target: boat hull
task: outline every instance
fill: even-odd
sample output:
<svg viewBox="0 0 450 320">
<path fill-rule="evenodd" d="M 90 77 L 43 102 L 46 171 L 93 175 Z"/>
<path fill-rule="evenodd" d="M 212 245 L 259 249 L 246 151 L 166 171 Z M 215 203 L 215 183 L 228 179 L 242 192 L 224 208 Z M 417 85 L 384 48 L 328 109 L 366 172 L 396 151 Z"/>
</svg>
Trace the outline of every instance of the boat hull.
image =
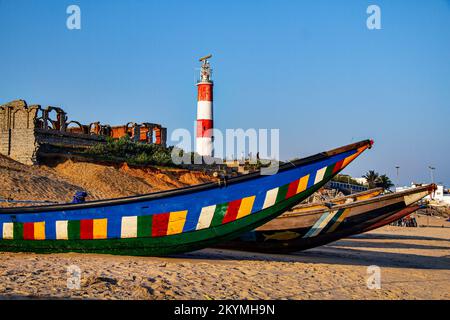
<svg viewBox="0 0 450 320">
<path fill-rule="evenodd" d="M 225 224 L 212 228 L 205 229 L 163 237 L 142 237 L 136 238 L 114 239 L 64 240 L 66 241 L 56 240 L 37 241 L 23 240 L 16 240 L 12 242 L 8 242 L 4 241 L 0 242 L 0 251 L 28 252 L 43 253 L 73 252 L 88 253 L 97 253 L 144 256 L 161 256 L 192 251 L 202 249 L 222 241 L 230 240 L 243 233 L 252 230 L 261 224 L 271 220 L 291 206 L 314 193 L 321 186 L 317 186 L 309 189 L 303 193 L 281 205 L 273 207 L 240 219 L 230 224 Z"/>
<path fill-rule="evenodd" d="M 278 173 L 271 175 L 262 175 L 258 172 L 224 181 L 142 196 L 99 201 L 81 204 L 5 209 L 0 209 L 0 250 L 43 253 L 66 252 L 79 252 L 158 256 L 191 251 L 204 248 L 222 241 L 234 238 L 243 233 L 254 229 L 276 217 L 305 199 L 320 188 L 364 151 L 372 145 L 372 141 L 364 141 L 322 153 L 281 166 Z"/>
<path fill-rule="evenodd" d="M 432 192 L 431 187 L 421 187 L 413 191 L 396 195 L 391 195 L 357 202 L 350 205 L 342 205 L 326 210 L 320 210 L 287 216 L 282 216 L 273 220 L 257 229 L 225 243 L 221 243 L 216 247 L 231 249 L 260 252 L 281 253 L 295 252 L 312 248 L 333 242 L 342 238 L 357 234 L 383 226 L 402 217 L 415 208 L 413 204 Z"/>
<path fill-rule="evenodd" d="M 308 203 L 306 204 L 301 204 L 294 207 L 290 212 L 293 213 L 297 213 L 308 212 L 312 210 L 326 209 L 330 205 L 335 205 L 344 204 L 362 200 L 366 200 L 378 196 L 383 192 L 383 188 L 376 188 L 346 196 L 335 198 L 328 201 Z"/>
<path fill-rule="evenodd" d="M 363 232 L 366 232 L 377 229 L 392 223 L 405 217 L 415 212 L 421 208 L 421 206 L 416 204 L 410 206 L 406 208 L 375 223 L 364 229 Z"/>
</svg>

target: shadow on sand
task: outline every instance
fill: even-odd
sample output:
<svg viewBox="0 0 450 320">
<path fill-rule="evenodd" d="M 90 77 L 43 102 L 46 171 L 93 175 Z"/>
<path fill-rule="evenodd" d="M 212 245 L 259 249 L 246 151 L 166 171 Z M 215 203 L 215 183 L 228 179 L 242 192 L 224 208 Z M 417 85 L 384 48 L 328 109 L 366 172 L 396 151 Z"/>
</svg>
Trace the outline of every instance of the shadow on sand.
<svg viewBox="0 0 450 320">
<path fill-rule="evenodd" d="M 362 250 L 355 248 L 341 248 L 339 243 L 335 245 L 331 244 L 322 248 L 318 248 L 303 252 L 295 253 L 297 256 L 315 260 L 315 263 L 322 263 L 350 265 L 358 265 L 363 266 L 376 265 L 382 267 L 401 268 L 424 269 L 446 270 L 450 270 L 450 256 L 443 256 L 439 257 L 405 253 L 400 253 L 381 251 L 374 251 Z"/>
<path fill-rule="evenodd" d="M 362 239 L 364 239 L 371 240 L 369 239 L 378 240 L 388 239 L 393 240 L 414 240 L 435 241 L 449 241 L 450 243 L 450 240 L 445 238 L 431 237 L 422 236 L 404 235 L 399 235 L 375 233 L 365 233 L 363 234 L 355 235 L 349 238 Z"/>
<path fill-rule="evenodd" d="M 376 265 L 382 267 L 424 269 L 450 270 L 450 255 L 440 257 L 406 253 L 366 250 L 362 248 L 389 248 L 412 249 L 425 249 L 429 250 L 438 249 L 446 249 L 450 250 L 450 247 L 423 245 L 410 245 L 399 243 L 375 243 L 359 241 L 351 241 L 351 239 L 347 239 L 316 248 L 290 254 L 270 254 L 220 249 L 206 249 L 186 254 L 171 256 L 177 259 L 187 259 L 201 261 L 215 260 L 223 262 L 241 260 L 251 261 L 252 260 L 263 261 L 286 262 L 293 262 L 317 264 L 319 263 L 328 264 L 351 265 L 365 266 Z"/>
<path fill-rule="evenodd" d="M 362 247 L 367 248 L 393 249 L 408 249 L 431 250 L 450 250 L 450 242 L 448 246 L 441 246 L 429 245 L 415 244 L 396 242 L 385 242 L 387 241 L 379 242 L 374 242 L 360 241 L 362 240 L 357 241 L 348 239 L 338 241 L 338 246 L 341 247 L 358 248 Z M 333 244 L 330 245 L 333 246 Z"/>
</svg>

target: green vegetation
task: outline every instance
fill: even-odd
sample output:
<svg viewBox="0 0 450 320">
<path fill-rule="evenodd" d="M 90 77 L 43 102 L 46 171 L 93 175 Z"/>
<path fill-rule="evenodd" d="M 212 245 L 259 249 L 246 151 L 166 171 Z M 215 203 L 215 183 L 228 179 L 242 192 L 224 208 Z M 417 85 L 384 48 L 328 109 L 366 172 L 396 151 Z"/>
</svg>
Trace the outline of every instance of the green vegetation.
<svg viewBox="0 0 450 320">
<path fill-rule="evenodd" d="M 172 161 L 172 154 L 176 154 L 180 161 L 184 160 L 186 164 L 201 164 L 202 159 L 201 156 L 194 152 L 188 152 L 173 146 L 167 148 L 160 145 L 137 142 L 134 141 L 127 135 L 119 139 L 107 138 L 106 143 L 99 143 L 87 149 L 80 149 L 75 152 L 71 151 L 71 155 L 77 155 L 92 159 L 96 161 L 100 161 L 120 163 L 125 162 L 131 165 L 139 165 L 143 166 L 148 165 L 166 167 L 180 167 Z M 264 168 L 270 167 L 270 162 L 266 159 L 257 159 L 256 163 L 245 162 L 244 170 L 255 171 Z M 348 182 L 346 178 L 341 182 Z M 207 161 L 203 166 L 208 166 Z M 351 182 L 357 184 L 353 179 Z M 277 164 L 282 165 L 283 161 Z"/>
<path fill-rule="evenodd" d="M 338 174 L 331 180 L 334 181 L 344 183 L 349 183 L 355 185 L 362 185 L 361 183 L 355 180 L 349 176 L 348 175 L 344 175 Z"/>
<path fill-rule="evenodd" d="M 376 186 L 379 187 L 381 187 L 386 190 L 389 189 L 394 186 L 394 185 L 390 179 L 387 175 L 384 174 L 379 176 L 376 182 Z"/>
<path fill-rule="evenodd" d="M 369 170 L 366 174 L 361 177 L 365 178 L 370 189 L 375 188 L 376 186 L 376 182 L 379 176 L 380 175 L 373 170 Z"/>
<path fill-rule="evenodd" d="M 366 174 L 361 176 L 366 179 L 369 189 L 378 188 L 380 187 L 387 190 L 394 186 L 394 185 L 388 176 L 384 174 L 381 175 L 373 170 L 369 170 Z M 347 175 L 342 175 L 338 174 L 331 180 L 334 181 L 344 183 L 348 183 L 356 185 L 364 185 Z"/>
<path fill-rule="evenodd" d="M 166 148 L 160 145 L 140 143 L 132 141 L 128 136 L 122 137 L 124 138 L 116 139 L 108 138 L 107 143 L 105 144 L 97 144 L 83 152 L 87 156 L 93 156 L 97 159 L 106 161 L 121 162 L 126 162 L 132 165 L 149 165 L 176 166 L 172 161 L 171 154 L 173 147 Z"/>
<path fill-rule="evenodd" d="M 380 187 L 386 190 L 389 189 L 394 186 L 394 185 L 388 176 L 384 174 L 382 175 L 381 175 L 373 170 L 369 170 L 364 176 L 363 174 L 363 178 L 365 178 L 370 189 L 378 187 Z"/>
</svg>

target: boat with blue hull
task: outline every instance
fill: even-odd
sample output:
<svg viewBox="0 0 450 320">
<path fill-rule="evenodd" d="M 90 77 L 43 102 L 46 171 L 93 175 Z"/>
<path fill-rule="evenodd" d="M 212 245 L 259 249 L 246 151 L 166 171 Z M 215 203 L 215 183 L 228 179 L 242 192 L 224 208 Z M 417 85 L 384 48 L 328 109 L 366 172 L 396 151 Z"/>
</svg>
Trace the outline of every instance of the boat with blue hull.
<svg viewBox="0 0 450 320">
<path fill-rule="evenodd" d="M 272 175 L 262 175 L 260 171 L 226 180 L 145 195 L 75 204 L 65 204 L 17 208 L 0 208 L 0 251 L 11 251 L 44 253 L 63 252 L 82 252 L 158 256 L 191 251 L 204 248 L 236 237 L 242 233 L 255 229 L 286 211 L 310 196 L 373 144 L 370 139 L 281 165 L 277 173 Z"/>
</svg>

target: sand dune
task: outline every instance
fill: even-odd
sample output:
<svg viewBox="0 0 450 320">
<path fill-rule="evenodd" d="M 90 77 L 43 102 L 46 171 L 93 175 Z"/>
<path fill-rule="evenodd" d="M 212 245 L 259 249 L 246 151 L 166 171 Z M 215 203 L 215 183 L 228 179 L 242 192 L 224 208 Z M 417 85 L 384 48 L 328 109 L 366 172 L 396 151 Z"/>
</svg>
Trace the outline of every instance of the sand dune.
<svg viewBox="0 0 450 320">
<path fill-rule="evenodd" d="M 81 188 L 69 180 L 59 176 L 57 173 L 50 169 L 45 167 L 27 166 L 0 155 L 0 198 L 12 198 L 16 200 L 25 200 L 62 201 L 69 201 L 74 192 Z"/>
<path fill-rule="evenodd" d="M 116 165 L 98 164 L 86 162 L 77 162 L 69 160 L 50 166 L 46 165 L 34 166 L 23 165 L 0 154 L 0 198 L 11 198 L 15 200 L 36 200 L 58 202 L 67 202 L 71 200 L 74 193 L 79 190 L 86 190 L 90 196 L 89 200 L 114 198 L 148 193 L 182 187 L 194 184 L 204 183 L 212 180 L 211 177 L 201 172 L 191 171 L 182 169 L 146 167 L 130 167 L 126 164 Z M 0 206 L 6 204 L 0 202 Z"/>
</svg>

